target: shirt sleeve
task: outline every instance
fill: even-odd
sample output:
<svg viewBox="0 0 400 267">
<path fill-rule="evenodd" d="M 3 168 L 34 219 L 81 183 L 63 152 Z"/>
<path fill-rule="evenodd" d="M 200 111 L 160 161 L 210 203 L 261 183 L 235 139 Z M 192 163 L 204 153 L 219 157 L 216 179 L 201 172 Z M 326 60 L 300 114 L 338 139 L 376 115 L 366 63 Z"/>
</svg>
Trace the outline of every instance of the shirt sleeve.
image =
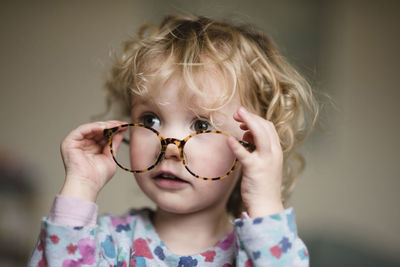
<svg viewBox="0 0 400 267">
<path fill-rule="evenodd" d="M 108 262 L 102 254 L 103 250 L 100 250 L 101 244 L 97 244 L 99 237 L 99 231 L 101 236 L 106 235 L 108 231 L 107 225 L 96 224 L 97 210 L 97 205 L 93 203 L 69 197 L 57 196 L 55 199 L 49 216 L 42 218 L 40 234 L 36 245 L 30 259 L 28 266 L 33 267 L 56 266 L 108 266 L 113 263 Z"/>
<path fill-rule="evenodd" d="M 48 219 L 52 222 L 58 224 L 73 226 L 95 226 L 98 212 L 98 207 L 95 203 L 67 196 L 57 195 L 54 201 Z"/>
<path fill-rule="evenodd" d="M 279 213 L 268 216 L 256 218 L 250 218 L 246 216 L 243 218 L 235 220 L 235 231 L 237 246 L 236 258 L 237 266 L 309 266 L 309 260 L 308 251 L 302 240 L 298 237 L 294 211 L 293 208 L 289 208 Z"/>
</svg>

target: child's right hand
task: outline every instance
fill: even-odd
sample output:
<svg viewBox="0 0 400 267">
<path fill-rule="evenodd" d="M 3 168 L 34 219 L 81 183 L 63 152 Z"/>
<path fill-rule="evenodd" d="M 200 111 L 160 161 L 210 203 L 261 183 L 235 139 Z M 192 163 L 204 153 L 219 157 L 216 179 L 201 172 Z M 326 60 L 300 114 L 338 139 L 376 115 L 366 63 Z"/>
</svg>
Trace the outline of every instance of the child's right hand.
<svg viewBox="0 0 400 267">
<path fill-rule="evenodd" d="M 98 194 L 102 188 L 112 177 L 115 174 L 117 166 L 114 161 L 110 152 L 107 140 L 103 135 L 103 129 L 110 128 L 126 123 L 119 121 L 108 121 L 106 122 L 96 122 L 81 125 L 70 133 L 63 141 L 61 145 L 61 152 L 66 174 L 65 182 L 61 190 L 60 194 L 74 197 L 90 201 L 95 202 Z M 121 134 L 115 134 L 113 141 L 114 149 L 117 149 L 123 138 Z"/>
</svg>

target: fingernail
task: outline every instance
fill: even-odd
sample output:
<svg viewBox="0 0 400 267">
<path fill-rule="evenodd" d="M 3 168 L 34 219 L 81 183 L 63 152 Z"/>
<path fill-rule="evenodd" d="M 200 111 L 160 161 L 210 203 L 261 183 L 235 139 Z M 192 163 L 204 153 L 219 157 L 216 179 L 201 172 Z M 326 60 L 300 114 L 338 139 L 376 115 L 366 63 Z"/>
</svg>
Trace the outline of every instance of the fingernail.
<svg viewBox="0 0 400 267">
<path fill-rule="evenodd" d="M 247 110 L 242 106 L 239 108 L 239 112 L 242 116 L 243 115 L 247 114 Z"/>
</svg>

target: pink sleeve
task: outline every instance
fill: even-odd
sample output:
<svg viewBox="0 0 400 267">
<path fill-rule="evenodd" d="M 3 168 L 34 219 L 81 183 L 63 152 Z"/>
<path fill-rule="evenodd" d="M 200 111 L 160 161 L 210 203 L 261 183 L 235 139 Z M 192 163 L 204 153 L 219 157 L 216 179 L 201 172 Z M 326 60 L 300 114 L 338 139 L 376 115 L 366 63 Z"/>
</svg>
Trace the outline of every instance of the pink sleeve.
<svg viewBox="0 0 400 267">
<path fill-rule="evenodd" d="M 96 225 L 98 207 L 95 203 L 68 196 L 61 195 L 57 195 L 54 201 L 48 218 L 52 223 L 73 226 L 92 226 Z"/>
</svg>

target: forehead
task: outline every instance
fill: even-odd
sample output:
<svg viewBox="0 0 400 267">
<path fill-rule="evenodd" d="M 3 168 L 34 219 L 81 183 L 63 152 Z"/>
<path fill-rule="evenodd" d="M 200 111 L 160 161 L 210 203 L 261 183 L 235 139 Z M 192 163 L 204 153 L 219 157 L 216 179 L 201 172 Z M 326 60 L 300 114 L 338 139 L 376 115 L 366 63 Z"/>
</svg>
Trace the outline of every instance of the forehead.
<svg viewBox="0 0 400 267">
<path fill-rule="evenodd" d="M 174 103 L 186 106 L 191 109 L 214 111 L 219 109 L 230 102 L 235 94 L 234 86 L 229 75 L 214 65 L 196 66 L 189 71 L 181 66 L 168 63 L 162 65 L 158 70 L 148 74 L 145 80 L 147 82 L 143 85 L 146 89 L 133 96 L 133 104 L 145 101 L 148 102 L 160 102 L 158 104 L 164 105 L 170 103 Z"/>
</svg>

